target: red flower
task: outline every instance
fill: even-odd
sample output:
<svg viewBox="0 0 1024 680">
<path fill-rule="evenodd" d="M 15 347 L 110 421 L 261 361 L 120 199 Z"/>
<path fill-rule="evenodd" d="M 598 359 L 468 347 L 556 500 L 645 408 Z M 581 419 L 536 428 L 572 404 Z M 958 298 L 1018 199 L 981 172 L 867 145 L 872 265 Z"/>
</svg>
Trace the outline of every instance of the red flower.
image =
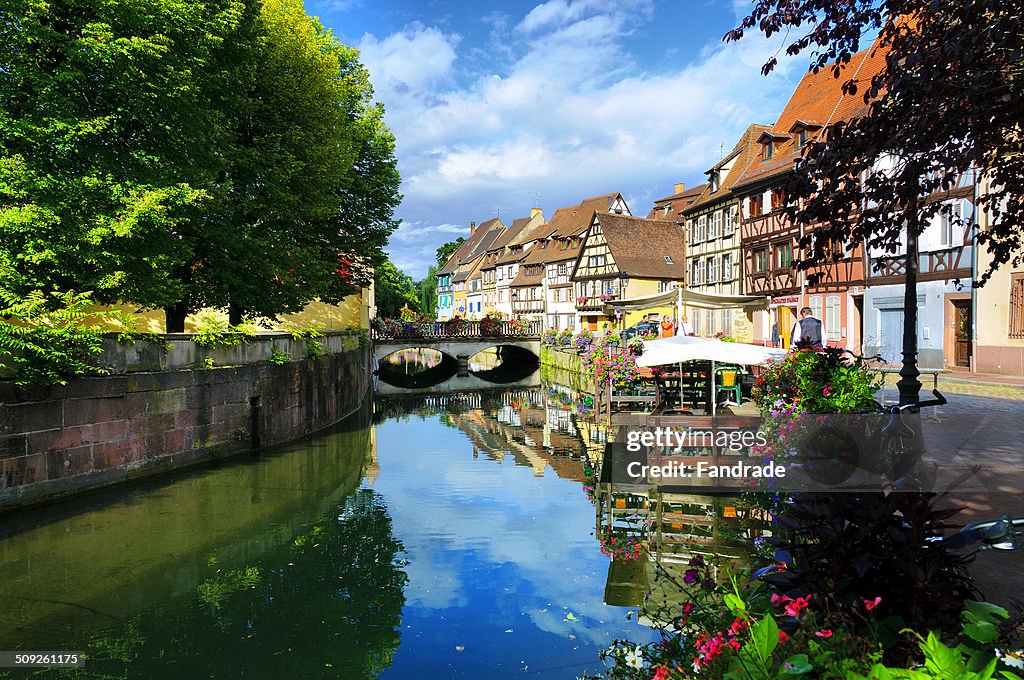
<svg viewBox="0 0 1024 680">
<path fill-rule="evenodd" d="M 869 611 L 871 611 L 878 606 L 881 601 L 881 597 L 876 597 L 872 600 L 865 599 L 864 602 L 865 608 Z"/>
<path fill-rule="evenodd" d="M 780 630 L 779 633 L 779 643 L 783 643 L 787 642 L 790 636 L 784 631 Z"/>
<path fill-rule="evenodd" d="M 785 612 L 788 616 L 797 617 L 800 611 L 808 606 L 811 595 L 808 595 L 806 598 L 802 597 L 798 598 L 787 603 L 785 608 Z"/>
<path fill-rule="evenodd" d="M 830 638 L 834 635 L 831 629 L 824 629 L 815 632 L 816 636 L 824 638 Z"/>
</svg>

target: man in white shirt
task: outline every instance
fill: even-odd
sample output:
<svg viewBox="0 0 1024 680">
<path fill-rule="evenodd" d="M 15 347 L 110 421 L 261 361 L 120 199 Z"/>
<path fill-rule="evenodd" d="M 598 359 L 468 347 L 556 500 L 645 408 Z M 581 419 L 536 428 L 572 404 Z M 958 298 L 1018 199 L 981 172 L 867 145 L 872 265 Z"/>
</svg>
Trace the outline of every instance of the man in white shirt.
<svg viewBox="0 0 1024 680">
<path fill-rule="evenodd" d="M 801 320 L 794 324 L 792 334 L 792 346 L 796 346 L 800 342 L 808 343 L 814 347 L 823 347 L 822 324 L 820 320 L 814 317 L 812 310 L 808 307 L 804 307 L 801 311 Z"/>
</svg>

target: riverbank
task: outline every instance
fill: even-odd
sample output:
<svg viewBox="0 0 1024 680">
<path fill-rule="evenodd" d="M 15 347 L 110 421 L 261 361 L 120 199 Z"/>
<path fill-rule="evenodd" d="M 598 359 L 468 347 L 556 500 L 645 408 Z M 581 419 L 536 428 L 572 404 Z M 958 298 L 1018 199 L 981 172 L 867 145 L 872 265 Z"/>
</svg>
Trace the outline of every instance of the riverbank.
<svg viewBox="0 0 1024 680">
<path fill-rule="evenodd" d="M 204 357 L 216 354 L 212 367 L 198 367 L 188 357 L 194 350 L 182 344 L 180 361 L 175 361 L 173 350 L 163 353 L 141 344 L 124 349 L 118 368 L 124 373 L 75 380 L 66 385 L 30 391 L 8 385 L 0 386 L 0 512 L 45 502 L 286 442 L 336 423 L 358 409 L 369 392 L 371 380 L 371 351 L 357 333 L 329 333 L 312 353 L 290 343 L 306 343 L 279 337 L 258 338 L 237 347 L 197 351 L 203 366 L 211 366 Z"/>
</svg>

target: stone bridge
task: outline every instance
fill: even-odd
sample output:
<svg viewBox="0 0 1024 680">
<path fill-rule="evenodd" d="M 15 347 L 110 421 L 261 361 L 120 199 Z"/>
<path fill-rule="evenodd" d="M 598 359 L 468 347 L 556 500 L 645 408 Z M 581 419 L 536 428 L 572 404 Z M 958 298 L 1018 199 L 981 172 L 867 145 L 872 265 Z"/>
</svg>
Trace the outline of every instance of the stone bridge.
<svg viewBox="0 0 1024 680">
<path fill-rule="evenodd" d="M 458 361 L 458 376 L 468 376 L 468 359 L 478 353 L 494 347 L 513 347 L 527 351 L 539 358 L 541 346 L 541 333 L 540 322 L 489 322 L 485 321 L 413 322 L 403 322 L 395 320 L 384 320 L 376 323 L 372 329 L 375 363 L 397 351 L 420 348 L 432 349 Z"/>
</svg>

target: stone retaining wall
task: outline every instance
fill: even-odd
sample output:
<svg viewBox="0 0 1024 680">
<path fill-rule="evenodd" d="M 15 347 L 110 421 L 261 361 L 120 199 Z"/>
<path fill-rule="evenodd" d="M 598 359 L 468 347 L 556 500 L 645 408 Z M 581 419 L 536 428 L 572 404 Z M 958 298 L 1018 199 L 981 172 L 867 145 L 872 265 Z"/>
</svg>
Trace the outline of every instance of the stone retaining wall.
<svg viewBox="0 0 1024 680">
<path fill-rule="evenodd" d="M 241 361 L 229 358 L 228 352 L 270 354 L 273 341 L 295 350 L 291 360 L 279 365 L 264 362 L 177 370 L 145 371 L 159 360 L 146 349 L 139 353 L 136 362 L 124 359 L 130 373 L 76 380 L 65 386 L 29 391 L 0 384 L 0 510 L 22 506 L 290 440 L 332 424 L 356 410 L 369 392 L 371 377 L 371 348 L 360 347 L 356 336 L 341 335 L 320 339 L 327 353 L 313 361 L 289 338 L 276 338 L 225 350 L 220 362 Z"/>
</svg>

